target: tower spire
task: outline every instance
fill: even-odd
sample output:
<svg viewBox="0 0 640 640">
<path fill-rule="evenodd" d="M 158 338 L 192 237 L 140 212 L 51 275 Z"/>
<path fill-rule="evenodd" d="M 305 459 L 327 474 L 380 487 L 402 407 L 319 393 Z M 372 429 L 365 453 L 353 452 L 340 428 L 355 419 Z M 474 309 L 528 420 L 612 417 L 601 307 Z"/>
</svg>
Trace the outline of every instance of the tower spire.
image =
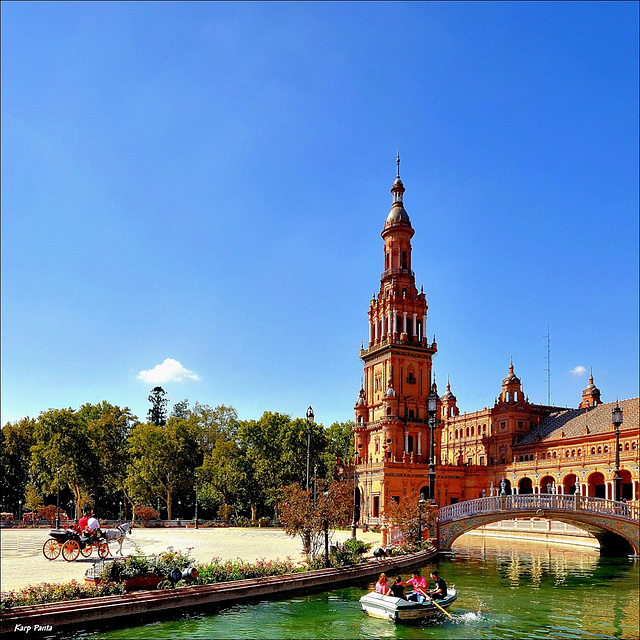
<svg viewBox="0 0 640 640">
<path fill-rule="evenodd" d="M 399 147 L 399 143 L 398 142 L 397 157 L 396 161 L 397 167 L 397 179 L 400 179 L 399 167 L 400 165 Z"/>
</svg>

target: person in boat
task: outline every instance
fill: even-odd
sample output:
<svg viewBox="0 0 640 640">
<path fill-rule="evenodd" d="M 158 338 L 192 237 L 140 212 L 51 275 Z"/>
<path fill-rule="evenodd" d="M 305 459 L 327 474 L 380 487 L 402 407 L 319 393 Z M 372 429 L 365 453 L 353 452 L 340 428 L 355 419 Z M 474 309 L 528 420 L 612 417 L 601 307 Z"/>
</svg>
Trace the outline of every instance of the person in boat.
<svg viewBox="0 0 640 640">
<path fill-rule="evenodd" d="M 389 589 L 387 582 L 387 578 L 385 573 L 381 573 L 377 582 L 375 588 L 376 593 L 386 594 Z"/>
<path fill-rule="evenodd" d="M 408 596 L 408 600 L 420 602 L 424 602 L 428 585 L 427 580 L 421 576 L 419 570 L 415 570 L 412 574 L 411 579 L 402 584 L 413 586 L 414 592 Z"/>
<path fill-rule="evenodd" d="M 447 594 L 447 587 L 446 583 L 444 579 L 438 576 L 438 572 L 434 570 L 430 573 L 431 578 L 435 583 L 435 588 L 429 592 L 429 596 L 434 599 L 442 599 L 446 598 Z"/>
<path fill-rule="evenodd" d="M 403 599 L 406 600 L 405 589 L 401 576 L 397 576 L 395 581 L 388 590 L 385 595 Z"/>
</svg>

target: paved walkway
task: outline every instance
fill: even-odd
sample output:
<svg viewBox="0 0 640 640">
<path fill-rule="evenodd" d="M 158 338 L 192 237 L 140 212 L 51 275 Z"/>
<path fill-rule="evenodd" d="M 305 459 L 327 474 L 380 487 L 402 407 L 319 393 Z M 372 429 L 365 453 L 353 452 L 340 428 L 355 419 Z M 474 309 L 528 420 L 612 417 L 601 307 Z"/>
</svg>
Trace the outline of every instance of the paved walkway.
<svg viewBox="0 0 640 640">
<path fill-rule="evenodd" d="M 300 537 L 287 537 L 281 529 L 234 528 L 166 529 L 146 529 L 136 527 L 123 545 L 123 555 L 135 553 L 137 547 L 145 554 L 164 552 L 170 545 L 176 550 L 185 551 L 192 547 L 191 555 L 199 562 L 206 562 L 215 556 L 225 560 L 239 558 L 251 562 L 261 558 L 272 559 L 289 557 L 296 562 L 303 560 Z M 78 557 L 75 562 L 66 562 L 61 555 L 54 561 L 47 560 L 42 553 L 42 546 L 49 537 L 49 529 L 1 529 L 0 534 L 1 549 L 0 564 L 0 587 L 3 592 L 42 582 L 64 582 L 74 579 L 83 582 L 86 569 L 98 558 L 95 553 L 89 558 Z M 380 534 L 358 531 L 358 539 L 378 545 L 380 541 Z M 343 541 L 350 537 L 350 531 L 338 531 L 333 533 L 332 541 Z M 111 553 L 117 553 L 117 545 L 111 544 Z"/>
</svg>

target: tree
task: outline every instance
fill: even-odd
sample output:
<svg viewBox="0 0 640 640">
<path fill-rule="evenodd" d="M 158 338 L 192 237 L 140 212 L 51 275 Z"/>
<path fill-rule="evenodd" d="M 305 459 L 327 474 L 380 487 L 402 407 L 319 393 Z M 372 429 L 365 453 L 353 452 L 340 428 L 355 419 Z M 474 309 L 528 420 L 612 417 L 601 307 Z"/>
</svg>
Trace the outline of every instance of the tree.
<svg viewBox="0 0 640 640">
<path fill-rule="evenodd" d="M 28 417 L 15 422 L 7 422 L 0 432 L 0 494 L 3 500 L 2 511 L 18 511 L 18 501 L 24 498 L 31 467 L 31 448 L 35 442 L 34 435 L 36 421 Z"/>
<path fill-rule="evenodd" d="M 157 426 L 164 426 L 167 422 L 167 410 L 166 408 L 168 401 L 166 397 L 166 392 L 161 386 L 156 386 L 151 391 L 148 400 L 152 405 L 151 409 L 149 409 L 147 416 L 148 421 Z"/>
<path fill-rule="evenodd" d="M 36 512 L 39 510 L 43 503 L 43 499 L 41 494 L 38 488 L 34 482 L 29 482 L 26 487 L 24 504 L 25 506 L 25 511 Z"/>
<path fill-rule="evenodd" d="M 168 519 L 172 519 L 172 502 L 174 494 L 194 486 L 194 473 L 196 468 L 201 466 L 202 458 L 199 446 L 199 428 L 190 421 L 176 418 L 170 418 L 164 427 L 152 423 L 138 424 L 132 429 L 129 441 L 133 461 L 129 468 L 129 473 L 126 484 L 133 498 L 141 502 L 148 501 L 159 497 L 166 502 Z"/>
<path fill-rule="evenodd" d="M 122 408 L 103 402 L 97 405 L 85 404 L 78 411 L 81 417 L 87 421 L 87 427 L 90 445 L 96 456 L 99 465 L 95 472 L 96 483 L 106 490 L 109 494 L 113 495 L 114 490 L 123 494 L 125 499 L 125 520 L 128 502 L 133 508 L 133 502 L 129 494 L 126 483 L 131 456 L 129 449 L 128 439 L 133 426 L 138 423 L 137 417 L 133 415 L 128 407 Z"/>
<path fill-rule="evenodd" d="M 262 485 L 267 503 L 273 506 L 276 518 L 280 488 L 296 482 L 305 483 L 307 447 L 307 421 L 300 419 L 292 420 L 289 416 L 277 413 L 265 412 L 258 421 L 246 421 L 239 424 L 238 435 L 241 445 L 253 459 L 256 479 Z M 311 462 L 311 474 L 316 462 L 320 463 L 320 476 L 324 475 L 322 461 L 320 455 L 326 445 L 326 438 L 322 425 L 312 423 L 310 452 Z"/>
<path fill-rule="evenodd" d="M 303 549 L 308 563 L 312 564 L 322 548 L 326 532 L 332 528 L 345 527 L 350 522 L 353 508 L 352 493 L 348 483 L 335 481 L 329 482 L 319 481 L 319 490 L 315 502 L 313 498 L 313 491 L 307 491 L 302 489 L 299 484 L 292 484 L 280 489 L 281 508 L 280 521 L 287 535 L 299 535 L 302 541 Z"/>
<path fill-rule="evenodd" d="M 58 490 L 58 482 L 68 485 L 74 495 L 77 513 L 81 510 L 83 500 L 95 482 L 95 475 L 99 465 L 97 456 L 91 445 L 87 422 L 83 417 L 70 409 L 52 409 L 41 413 L 34 429 L 34 437 L 35 443 L 32 447 L 31 467 L 36 474 L 45 493 L 50 494 Z"/>
<path fill-rule="evenodd" d="M 335 422 L 327 429 L 327 445 L 323 457 L 328 478 L 333 476 L 335 472 L 349 463 L 353 456 L 355 443 L 354 435 L 353 431 L 354 425 L 353 421 Z"/>
<path fill-rule="evenodd" d="M 386 514 L 391 524 L 399 529 L 402 533 L 405 540 L 412 542 L 420 546 L 422 542 L 422 533 L 426 531 L 435 531 L 435 516 L 431 507 L 424 502 L 420 503 L 421 497 L 418 495 L 403 498 L 401 502 L 399 503 L 392 500 L 386 512 Z"/>
</svg>

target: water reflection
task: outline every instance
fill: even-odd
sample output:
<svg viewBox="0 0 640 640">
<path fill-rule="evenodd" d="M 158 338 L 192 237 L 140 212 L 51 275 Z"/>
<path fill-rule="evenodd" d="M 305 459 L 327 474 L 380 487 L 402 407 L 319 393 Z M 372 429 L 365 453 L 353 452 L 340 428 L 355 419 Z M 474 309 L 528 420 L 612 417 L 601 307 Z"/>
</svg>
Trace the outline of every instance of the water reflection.
<svg viewBox="0 0 640 640">
<path fill-rule="evenodd" d="M 423 574 L 436 567 L 449 584 L 455 583 L 459 591 L 459 598 L 450 611 L 454 618 L 438 618 L 416 626 L 400 625 L 368 617 L 361 613 L 358 599 L 372 586 L 369 580 L 348 588 L 284 599 L 241 604 L 224 609 L 193 612 L 143 626 L 80 633 L 74 637 L 109 638 L 301 638 L 396 638 L 400 639 L 489 638 L 565 638 L 569 639 L 598 638 L 636 639 L 638 635 L 638 563 L 626 560 L 601 558 L 596 550 L 495 539 L 474 538 L 461 537 L 450 555 L 444 556 L 423 568 Z"/>
</svg>

